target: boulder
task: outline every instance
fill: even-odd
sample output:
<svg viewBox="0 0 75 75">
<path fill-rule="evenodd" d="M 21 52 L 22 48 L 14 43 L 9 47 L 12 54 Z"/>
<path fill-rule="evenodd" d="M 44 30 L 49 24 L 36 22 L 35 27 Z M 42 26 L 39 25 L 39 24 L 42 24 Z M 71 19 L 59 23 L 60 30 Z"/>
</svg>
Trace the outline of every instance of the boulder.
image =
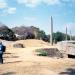
<svg viewBox="0 0 75 75">
<path fill-rule="evenodd" d="M 14 44 L 13 47 L 16 48 L 24 48 L 23 44 L 17 43 L 18 44 Z"/>
<path fill-rule="evenodd" d="M 45 49 L 46 48 L 42 49 L 45 50 L 48 54 L 49 57 L 56 57 L 63 58 L 63 54 L 56 48 L 49 48 Z"/>
</svg>

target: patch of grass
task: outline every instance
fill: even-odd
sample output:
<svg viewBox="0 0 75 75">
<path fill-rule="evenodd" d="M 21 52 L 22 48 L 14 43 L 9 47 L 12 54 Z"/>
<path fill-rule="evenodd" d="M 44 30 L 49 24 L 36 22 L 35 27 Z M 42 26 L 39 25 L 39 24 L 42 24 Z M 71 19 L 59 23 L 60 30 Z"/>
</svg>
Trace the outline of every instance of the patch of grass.
<svg viewBox="0 0 75 75">
<path fill-rule="evenodd" d="M 42 56 L 48 56 L 48 52 L 43 49 L 37 49 L 36 52 L 38 52 L 37 55 Z"/>
</svg>

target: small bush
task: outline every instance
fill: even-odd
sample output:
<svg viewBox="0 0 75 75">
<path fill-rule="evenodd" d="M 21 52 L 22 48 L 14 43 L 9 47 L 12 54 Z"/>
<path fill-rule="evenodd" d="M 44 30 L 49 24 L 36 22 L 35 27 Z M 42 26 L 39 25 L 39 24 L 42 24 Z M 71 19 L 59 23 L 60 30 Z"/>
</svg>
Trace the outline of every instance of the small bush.
<svg viewBox="0 0 75 75">
<path fill-rule="evenodd" d="M 43 56 L 48 56 L 48 52 L 43 50 L 44 49 L 38 49 L 35 51 L 39 53 L 36 55 Z"/>
<path fill-rule="evenodd" d="M 36 51 L 38 56 L 45 56 L 52 57 L 56 57 L 63 58 L 63 54 L 56 48 L 43 48 L 41 49 L 37 49 Z"/>
</svg>

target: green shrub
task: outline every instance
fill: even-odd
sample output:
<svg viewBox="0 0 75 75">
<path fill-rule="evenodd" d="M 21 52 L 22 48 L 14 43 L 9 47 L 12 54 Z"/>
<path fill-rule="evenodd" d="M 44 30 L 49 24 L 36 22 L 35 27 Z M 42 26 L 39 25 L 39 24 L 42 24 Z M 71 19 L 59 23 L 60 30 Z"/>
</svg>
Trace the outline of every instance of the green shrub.
<svg viewBox="0 0 75 75">
<path fill-rule="evenodd" d="M 36 55 L 43 56 L 48 56 L 48 52 L 42 49 L 38 49 L 35 51 L 39 53 Z"/>
</svg>

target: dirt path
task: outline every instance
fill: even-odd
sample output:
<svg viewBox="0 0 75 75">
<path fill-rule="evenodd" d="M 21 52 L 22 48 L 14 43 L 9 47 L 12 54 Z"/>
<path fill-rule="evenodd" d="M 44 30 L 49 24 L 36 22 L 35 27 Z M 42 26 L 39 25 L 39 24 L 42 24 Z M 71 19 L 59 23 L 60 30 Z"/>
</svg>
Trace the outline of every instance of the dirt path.
<svg viewBox="0 0 75 75">
<path fill-rule="evenodd" d="M 0 63 L 0 75 L 75 75 L 75 68 L 74 70 L 75 66 L 75 60 L 73 59 L 59 59 L 47 57 L 39 57 L 35 55 L 34 50 L 38 48 L 39 47 L 28 47 L 30 48 L 25 48 L 21 49 L 23 48 L 17 49 L 17 48 L 15 49 L 7 50 L 4 56 L 4 64 L 1 65 Z"/>
</svg>

